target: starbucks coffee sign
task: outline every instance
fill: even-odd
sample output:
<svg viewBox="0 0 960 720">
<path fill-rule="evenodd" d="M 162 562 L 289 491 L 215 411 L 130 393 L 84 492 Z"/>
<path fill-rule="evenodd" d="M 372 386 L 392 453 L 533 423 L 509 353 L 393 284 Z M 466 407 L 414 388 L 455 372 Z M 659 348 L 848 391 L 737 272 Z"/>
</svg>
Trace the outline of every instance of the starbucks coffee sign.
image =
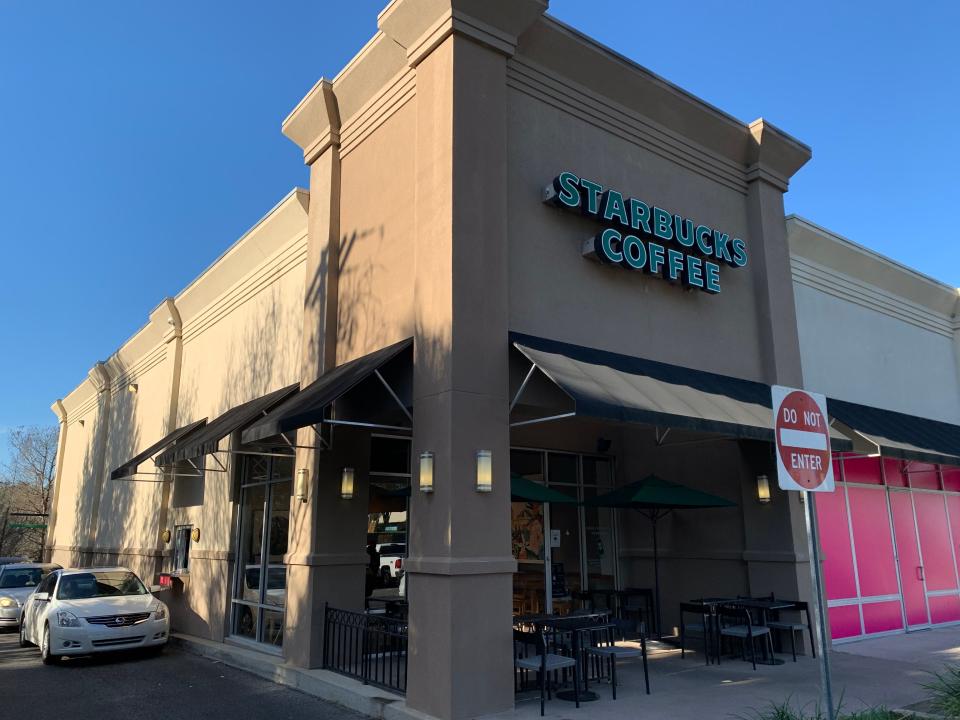
<svg viewBox="0 0 960 720">
<path fill-rule="evenodd" d="M 619 191 L 578 176 L 571 172 L 562 172 L 544 189 L 544 201 L 559 207 L 576 210 L 601 222 L 606 228 L 584 242 L 582 252 L 584 256 L 606 264 L 617 265 L 632 271 L 640 271 L 711 294 L 721 292 L 720 273 L 722 266 L 738 269 L 747 266 L 748 256 L 744 240 L 668 210 L 625 195 Z"/>
</svg>

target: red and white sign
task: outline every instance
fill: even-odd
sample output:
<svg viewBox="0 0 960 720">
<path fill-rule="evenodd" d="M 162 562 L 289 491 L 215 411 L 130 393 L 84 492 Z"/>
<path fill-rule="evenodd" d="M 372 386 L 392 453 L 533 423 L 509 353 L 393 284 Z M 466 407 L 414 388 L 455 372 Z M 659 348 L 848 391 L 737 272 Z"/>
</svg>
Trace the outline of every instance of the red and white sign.
<svg viewBox="0 0 960 720">
<path fill-rule="evenodd" d="M 779 488 L 786 490 L 817 491 L 834 492 L 834 479 L 831 452 L 829 426 L 825 395 L 779 386 L 772 386 L 772 399 Z"/>
</svg>

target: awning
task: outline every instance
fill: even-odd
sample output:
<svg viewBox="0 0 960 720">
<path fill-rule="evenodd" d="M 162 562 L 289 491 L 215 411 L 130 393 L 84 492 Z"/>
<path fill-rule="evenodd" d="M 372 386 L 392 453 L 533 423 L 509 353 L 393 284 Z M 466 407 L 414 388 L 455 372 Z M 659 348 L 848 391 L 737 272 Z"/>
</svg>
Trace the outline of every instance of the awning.
<svg viewBox="0 0 960 720">
<path fill-rule="evenodd" d="M 157 453 L 166 449 L 178 441 L 186 438 L 205 424 L 207 419 L 200 420 L 176 429 L 111 472 L 111 480 L 115 480 L 130 477 L 137 473 L 138 466 L 143 462 Z"/>
<path fill-rule="evenodd" d="M 857 433 L 876 447 L 876 452 L 885 456 L 915 461 L 960 465 L 960 426 L 901 413 L 828 398 L 828 410 L 835 423 L 842 423 L 841 430 L 845 434 Z"/>
<path fill-rule="evenodd" d="M 188 439 L 160 455 L 157 459 L 157 464 L 165 466 L 173 464 L 178 461 L 191 460 L 217 451 L 221 440 L 232 433 L 245 427 L 297 391 L 299 384 L 294 384 L 229 409 Z"/>
<path fill-rule="evenodd" d="M 400 403 L 395 392 L 378 371 L 405 350 L 412 347 L 413 339 L 406 339 L 365 356 L 352 360 L 329 371 L 247 429 L 242 434 L 242 443 L 252 443 L 330 420 L 324 415 L 329 405 L 372 376 L 377 375 L 383 392 L 390 396 L 407 412 L 404 404 Z"/>
<path fill-rule="evenodd" d="M 774 438 L 772 429 L 771 390 L 766 384 L 516 333 L 511 333 L 511 340 L 516 349 L 574 402 L 569 414 L 616 422 L 641 423 L 659 427 L 711 433 L 772 442 Z M 833 449 L 846 450 L 853 447 L 849 440 L 834 434 Z M 524 390 L 522 385 L 513 402 L 517 405 Z"/>
</svg>

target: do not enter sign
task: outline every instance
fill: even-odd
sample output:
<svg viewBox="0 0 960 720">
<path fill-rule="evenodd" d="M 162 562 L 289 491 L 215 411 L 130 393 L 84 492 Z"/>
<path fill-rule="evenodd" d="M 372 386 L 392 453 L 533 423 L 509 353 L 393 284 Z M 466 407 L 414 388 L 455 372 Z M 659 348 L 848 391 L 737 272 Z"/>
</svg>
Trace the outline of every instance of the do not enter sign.
<svg viewBox="0 0 960 720">
<path fill-rule="evenodd" d="M 830 446 L 830 435 L 826 404 L 824 395 L 780 386 L 772 386 L 772 398 L 779 487 L 785 490 L 825 491 L 831 493 L 834 489 L 834 480 Z"/>
</svg>

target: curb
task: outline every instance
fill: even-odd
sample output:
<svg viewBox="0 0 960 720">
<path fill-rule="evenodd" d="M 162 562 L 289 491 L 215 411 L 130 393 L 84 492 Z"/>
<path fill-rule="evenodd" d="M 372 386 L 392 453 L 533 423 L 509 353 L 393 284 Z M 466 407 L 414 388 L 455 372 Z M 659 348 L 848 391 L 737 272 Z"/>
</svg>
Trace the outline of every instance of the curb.
<svg viewBox="0 0 960 720">
<path fill-rule="evenodd" d="M 429 716 L 406 707 L 403 697 L 325 670 L 315 669 L 307 670 L 286 664 L 282 659 L 251 650 L 178 633 L 171 633 L 171 644 L 191 654 L 219 661 L 226 665 L 255 675 L 379 720 L 431 720 Z"/>
</svg>

